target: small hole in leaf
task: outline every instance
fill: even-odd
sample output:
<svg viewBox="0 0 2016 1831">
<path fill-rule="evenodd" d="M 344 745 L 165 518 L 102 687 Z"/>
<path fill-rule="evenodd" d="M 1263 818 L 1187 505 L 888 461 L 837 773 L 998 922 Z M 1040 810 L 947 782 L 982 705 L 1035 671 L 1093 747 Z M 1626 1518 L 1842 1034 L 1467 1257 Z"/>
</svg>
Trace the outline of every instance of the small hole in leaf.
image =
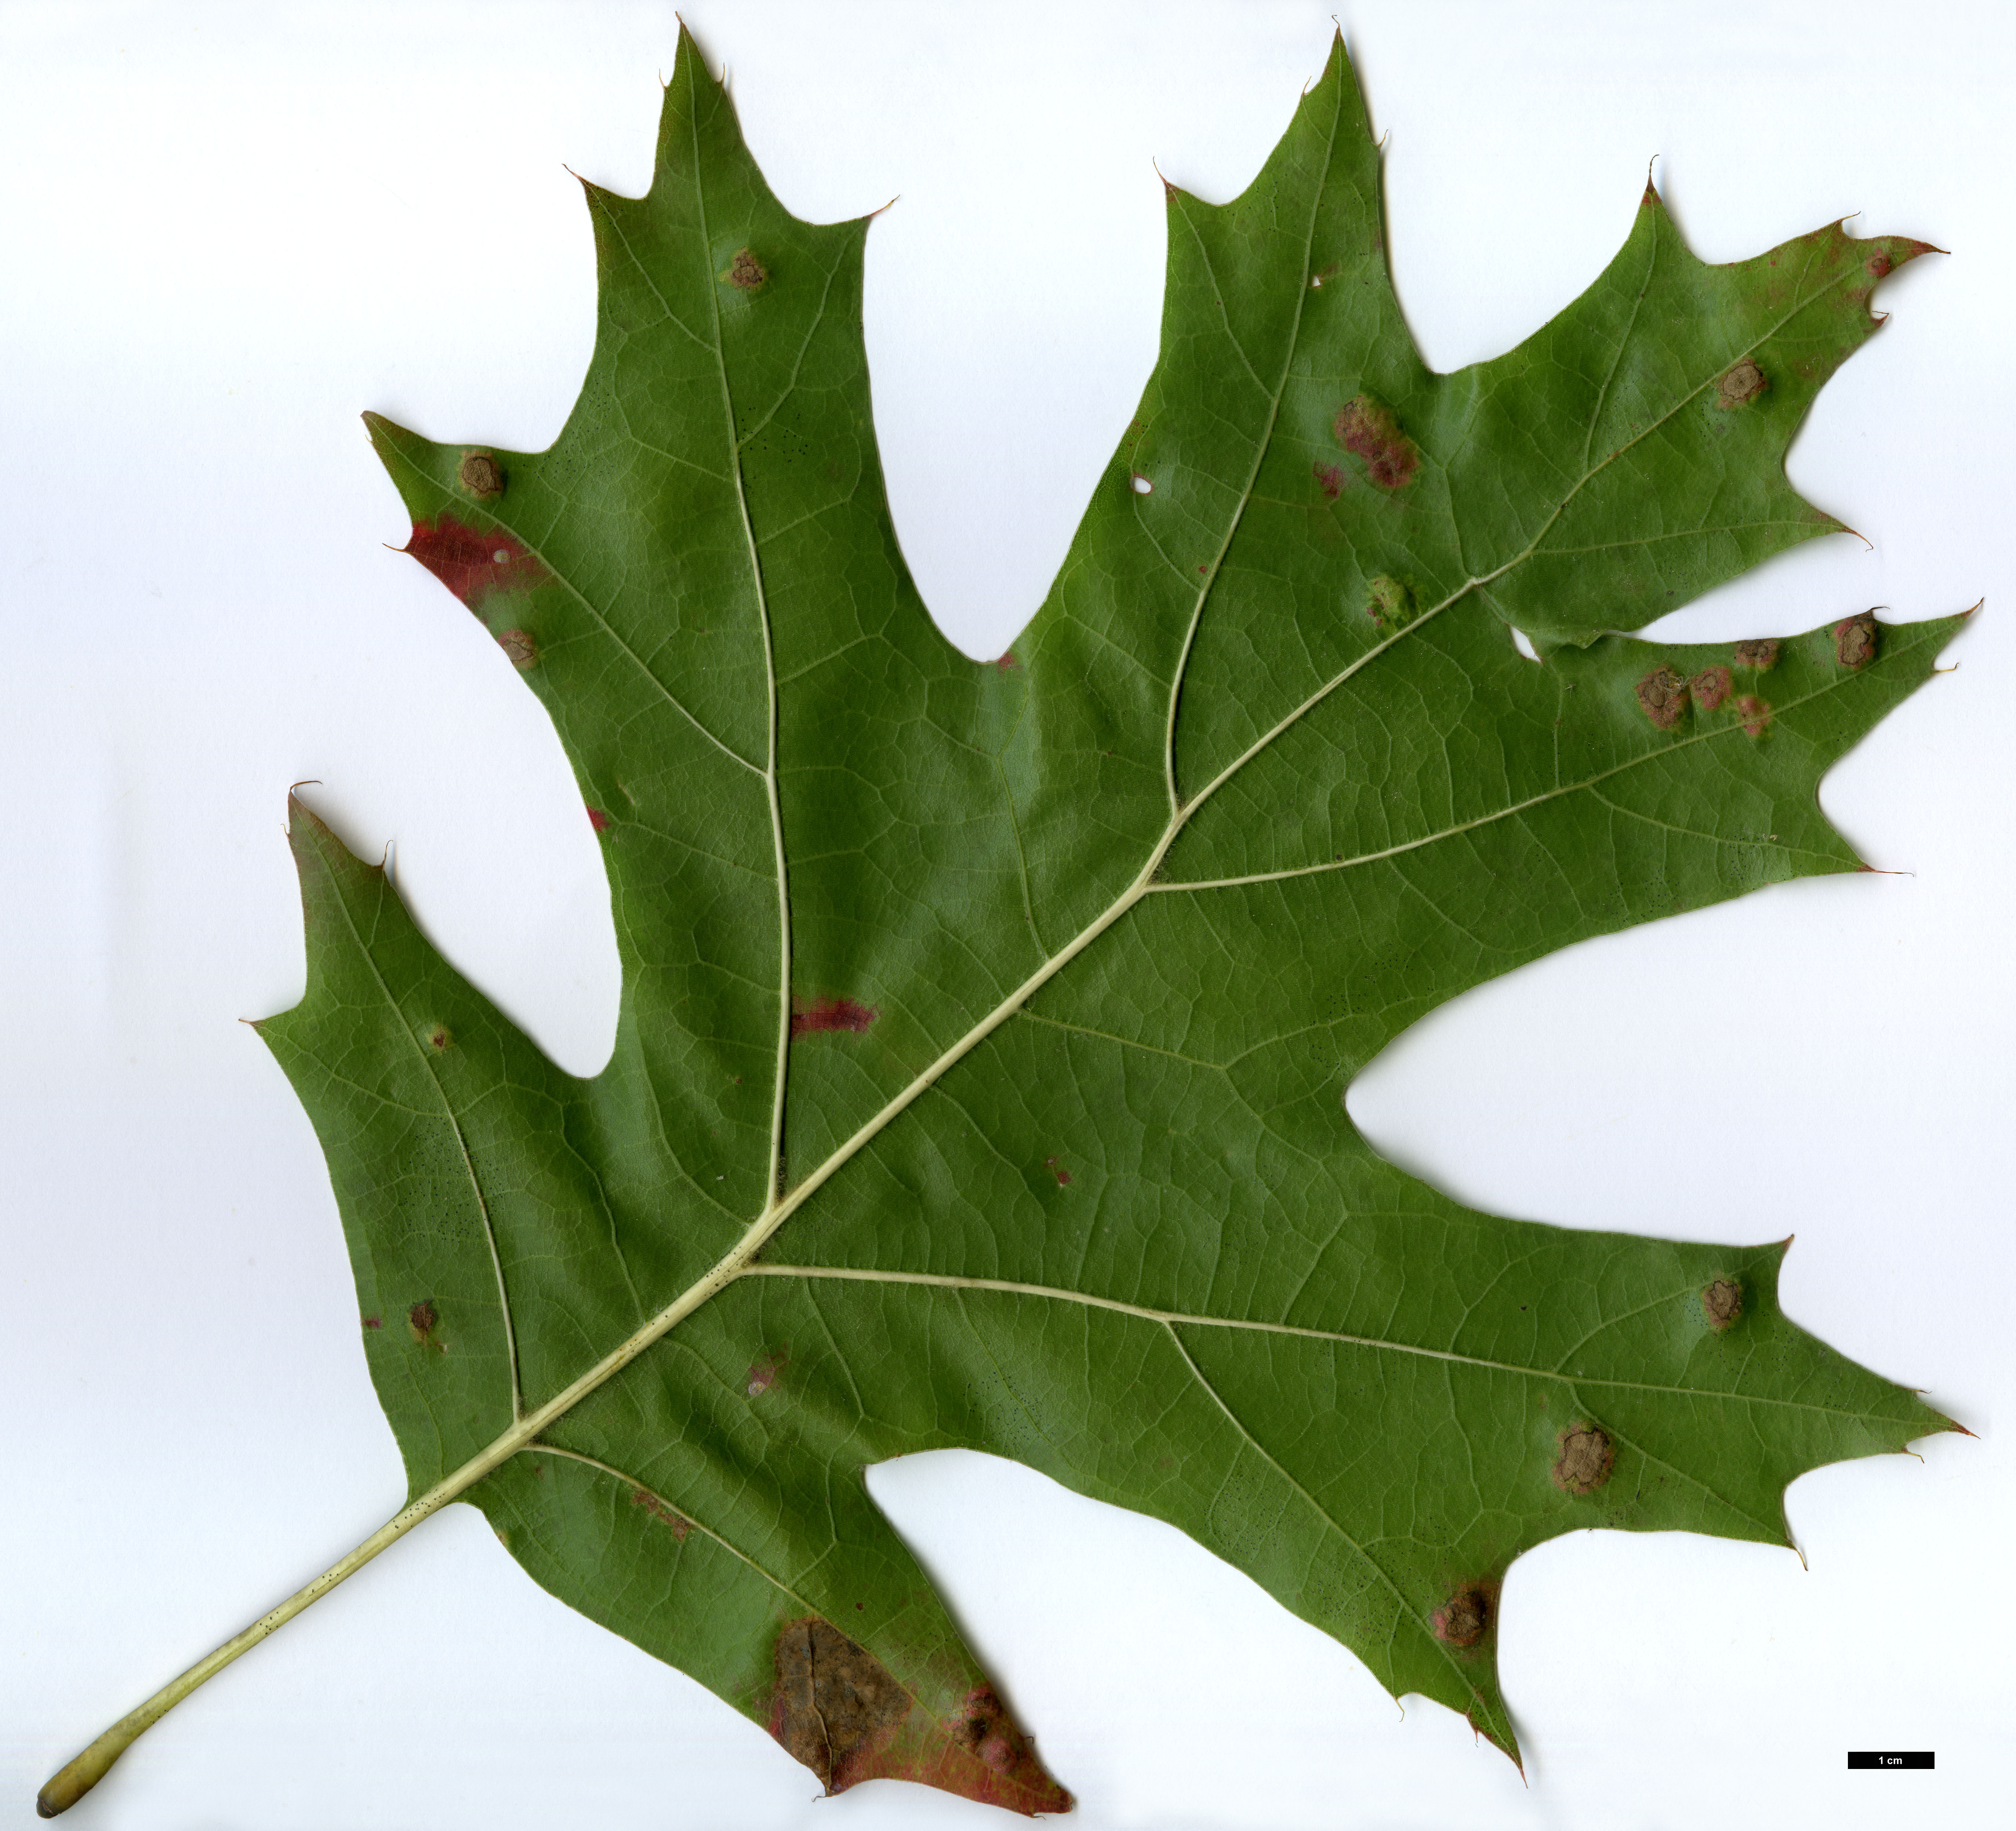
<svg viewBox="0 0 2016 1831">
<path fill-rule="evenodd" d="M 1133 474 L 1132 480 L 1132 487 L 1136 494 L 1146 495 L 1152 493 L 1154 487 L 1152 481 L 1146 477 L 1137 473 Z"/>
</svg>

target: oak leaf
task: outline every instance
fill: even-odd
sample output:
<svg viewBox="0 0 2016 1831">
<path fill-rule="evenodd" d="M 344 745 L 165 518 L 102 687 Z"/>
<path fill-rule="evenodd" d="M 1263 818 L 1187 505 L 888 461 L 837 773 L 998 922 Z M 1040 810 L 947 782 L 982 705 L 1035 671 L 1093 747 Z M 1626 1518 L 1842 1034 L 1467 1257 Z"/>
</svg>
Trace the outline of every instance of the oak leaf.
<svg viewBox="0 0 2016 1831">
<path fill-rule="evenodd" d="M 1624 249 L 1589 291 L 1518 348 L 1453 375 L 1431 372 L 1405 329 L 1388 272 L 1377 153 L 1341 43 L 1247 192 L 1218 207 L 1171 188 L 1163 354 L 1046 603 L 1008 656 L 976 664 L 938 635 L 905 571 L 880 481 L 861 330 L 866 221 L 808 225 L 770 195 L 718 86 L 682 34 L 646 197 L 585 187 L 602 274 L 596 354 L 566 430 L 539 454 L 434 442 L 372 415 L 369 433 L 412 516 L 409 551 L 479 617 L 553 715 L 607 859 L 625 983 L 614 1058 L 592 1079 L 563 1073 L 430 944 L 387 880 L 297 804 L 291 827 L 308 917 L 307 995 L 260 1027 L 315 1123 L 349 1240 L 370 1368 L 409 1472 L 410 1505 L 332 1574 L 339 1578 L 452 1499 L 473 1502 L 535 1580 L 751 1716 L 833 1790 L 897 1775 L 1033 1814 L 1069 1805 L 862 1480 L 875 1462 L 952 1444 L 987 1449 L 1180 1527 L 1356 1653 L 1391 1690 L 1434 1697 L 1517 1753 L 1497 1675 L 1500 1585 L 1514 1557 L 1558 1533 L 1596 1524 L 1785 1542 L 1784 1485 L 1818 1464 L 1899 1448 L 1949 1421 L 1794 1326 L 1777 1300 L 1783 1243 L 1735 1250 L 1512 1221 L 1467 1210 L 1377 1157 L 1343 1108 L 1351 1077 L 1413 1020 L 1467 987 L 1575 941 L 1859 861 L 1817 810 L 1821 773 L 1925 675 L 1958 620 L 1888 626 L 1861 612 L 1789 640 L 1687 648 L 1625 634 L 1836 523 L 1792 491 L 1783 455 L 1817 389 L 1872 329 L 1871 290 L 1924 244 L 1823 229 L 1733 267 L 1697 261 L 1649 187 Z M 160 1711 L 146 1706 L 52 1783 L 45 1808 L 69 1804 Z M 196 1669 L 206 1677 L 329 1586 L 322 1580 Z"/>
</svg>

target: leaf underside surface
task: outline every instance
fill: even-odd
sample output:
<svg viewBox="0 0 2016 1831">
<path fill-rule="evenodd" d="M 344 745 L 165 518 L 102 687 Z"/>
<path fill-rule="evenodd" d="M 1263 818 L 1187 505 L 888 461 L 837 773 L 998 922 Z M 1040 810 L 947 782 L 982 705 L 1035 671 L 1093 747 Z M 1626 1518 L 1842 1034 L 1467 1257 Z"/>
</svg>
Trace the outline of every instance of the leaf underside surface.
<svg viewBox="0 0 2016 1831">
<path fill-rule="evenodd" d="M 1817 808 L 1823 772 L 1924 678 L 1958 619 L 1886 627 L 1863 615 L 1783 642 L 1683 648 L 1622 635 L 1836 523 L 1791 490 L 1783 455 L 1817 389 L 1872 329 L 1871 289 L 1924 245 L 1823 229 L 1732 267 L 1698 262 L 1649 187 L 1616 260 L 1559 318 L 1497 360 L 1441 376 L 1417 353 L 1388 278 L 1377 154 L 1341 41 L 1253 185 L 1223 207 L 1170 189 L 1162 354 L 1046 603 L 1009 655 L 975 664 L 938 634 L 904 567 L 877 456 L 861 324 L 866 220 L 810 226 L 772 196 L 692 41 L 682 36 L 646 198 L 586 187 L 600 270 L 598 339 L 578 406 L 545 453 L 437 444 L 372 415 L 369 432 L 413 519 L 410 548 L 482 621 L 551 714 L 604 849 L 624 979 L 614 1058 L 590 1080 L 563 1074 L 430 945 L 386 878 L 296 807 L 310 968 L 303 1002 L 259 1026 L 314 1120 L 348 1236 L 370 1369 L 418 1496 L 491 1457 L 466 1492 L 535 1580 L 761 1724 L 830 1790 L 898 1775 L 1031 1813 L 1069 1805 L 863 1483 L 869 1464 L 946 1445 L 988 1451 L 1182 1528 L 1352 1650 L 1390 1690 L 1442 1701 L 1517 1756 L 1496 1672 L 1499 1586 L 1514 1557 L 1558 1533 L 1597 1525 L 1787 1542 L 1782 1491 L 1801 1472 L 1949 1427 L 1946 1419 L 1789 1322 L 1776 1294 L 1783 1245 L 1701 1246 L 1506 1220 L 1467 1209 L 1378 1157 L 1344 1110 L 1351 1077 L 1417 1018 L 1464 989 L 1573 941 L 1859 861 Z M 1646 1012 L 1647 1045 L 1686 1010 Z"/>
</svg>

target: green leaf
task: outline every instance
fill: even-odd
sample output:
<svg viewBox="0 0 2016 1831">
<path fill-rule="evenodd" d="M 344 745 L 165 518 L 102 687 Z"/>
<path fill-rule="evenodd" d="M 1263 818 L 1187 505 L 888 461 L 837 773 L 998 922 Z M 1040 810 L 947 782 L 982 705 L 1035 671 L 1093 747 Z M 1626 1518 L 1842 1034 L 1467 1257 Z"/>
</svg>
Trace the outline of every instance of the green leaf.
<svg viewBox="0 0 2016 1831">
<path fill-rule="evenodd" d="M 881 1459 L 953 1444 L 985 1449 L 1183 1528 L 1353 1650 L 1391 1690 L 1438 1699 L 1517 1754 L 1496 1673 L 1499 1585 L 1521 1551 L 1593 1524 L 1787 1542 L 1782 1491 L 1800 1472 L 1952 1426 L 1787 1321 L 1776 1295 L 1784 1243 L 1736 1250 L 1551 1228 L 1470 1211 L 1377 1157 L 1343 1108 L 1351 1077 L 1414 1020 L 1465 988 L 1575 941 L 1858 861 L 1817 810 L 1823 772 L 1927 674 L 1959 619 L 1888 627 L 1862 613 L 1784 642 L 1688 648 L 1622 635 L 1835 523 L 1791 490 L 1782 458 L 1816 390 L 1872 328 L 1870 290 L 1924 244 L 1822 230 L 1733 268 L 1696 261 L 1650 189 L 1611 268 L 1551 325 L 1495 362 L 1436 376 L 1413 348 L 1388 277 L 1377 153 L 1341 42 L 1258 179 L 1222 207 L 1170 190 L 1163 354 L 1037 619 L 998 663 L 974 664 L 938 635 L 905 571 L 883 493 L 861 335 L 865 220 L 809 226 L 771 196 L 691 41 L 682 35 L 645 199 L 585 187 L 602 273 L 596 350 L 573 416 L 542 454 L 441 444 L 366 416 L 415 524 L 409 549 L 481 619 L 552 714 L 605 851 L 625 981 L 614 1057 L 592 1080 L 561 1071 L 434 949 L 386 878 L 296 806 L 310 968 L 303 1002 L 260 1027 L 316 1124 L 348 1238 L 372 1374 L 407 1462 L 411 1504 L 355 1561 L 461 1498 L 549 1591 L 712 1688 L 837 1790 L 895 1775 L 1031 1813 L 1068 1805 L 862 1479 Z M 1654 1049 L 1682 1011 L 1647 1013 Z"/>
</svg>

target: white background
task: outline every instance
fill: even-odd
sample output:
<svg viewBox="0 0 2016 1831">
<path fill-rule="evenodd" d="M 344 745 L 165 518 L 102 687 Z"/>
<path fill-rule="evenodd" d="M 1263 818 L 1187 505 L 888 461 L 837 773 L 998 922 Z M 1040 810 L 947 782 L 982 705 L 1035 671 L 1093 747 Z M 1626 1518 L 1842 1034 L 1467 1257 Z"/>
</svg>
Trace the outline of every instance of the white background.
<svg viewBox="0 0 2016 1831">
<path fill-rule="evenodd" d="M 1454 1002 L 1391 1049 L 1350 1101 L 1381 1148 L 1465 1200 L 1512 1215 L 1740 1242 L 1798 1235 L 1783 1288 L 1792 1316 L 1979 1432 L 1807 1476 L 1790 1491 L 1793 1554 L 1680 1535 L 1576 1534 L 1521 1559 L 1503 1592 L 1503 1675 L 1527 1754 L 1525 1779 L 1440 1707 L 1389 1701 L 1355 1660 L 1178 1534 L 977 1455 L 917 1458 L 871 1478 L 1095 1827 L 1977 1826 L 2009 1786 L 2010 1260 L 2012 696 L 2011 9 L 2000 4 L 1492 5 L 1345 0 L 1341 15 L 1388 143 L 1391 243 L 1402 297 L 1429 360 L 1453 368 L 1514 343 L 1587 285 L 1625 235 L 1648 161 L 1697 250 L 1726 261 L 1843 214 L 1949 247 L 1884 286 L 1893 322 L 1827 390 L 1792 455 L 1801 489 L 1861 531 L 1783 558 L 1670 621 L 1701 640 L 1788 632 L 1879 603 L 1901 620 L 1988 603 L 1937 678 L 1828 778 L 1827 808 L 1883 875 L 1808 882 L 1568 951 Z M 0 1548 L 0 1826 L 30 1823 L 35 1786 L 103 1725 L 367 1533 L 400 1502 L 400 1464 L 366 1379 L 337 1221 L 312 1132 L 246 1017 L 292 1003 L 304 969 L 283 797 L 297 779 L 360 851 L 394 847 L 401 882 L 430 932 L 571 1070 L 596 1068 L 613 1033 L 617 969 L 598 855 L 544 715 L 475 622 L 397 546 L 406 523 L 355 419 L 368 406 L 439 437 L 537 448 L 558 431 L 590 351 L 594 284 L 589 223 L 568 166 L 623 192 L 643 189 L 675 27 L 668 5 L 107 6 L 13 2 L 0 6 L 0 1379 L 9 1416 Z M 936 617 L 970 653 L 999 653 L 1035 607 L 1154 359 L 1167 177 L 1216 201 L 1244 186 L 1327 56 L 1330 4 L 915 5 L 692 0 L 688 14 L 782 198 L 815 220 L 872 210 L 866 305 L 878 425 L 902 541 Z M 185 1705 L 131 1752 L 74 1822 L 171 1829 L 984 1827 L 989 1810 L 888 1782 L 819 1804 L 808 1773 L 700 1688 L 545 1598 L 463 1507 L 445 1513 Z M 1845 1749 L 1935 1746 L 1935 1774 L 1847 1774 Z"/>
</svg>

